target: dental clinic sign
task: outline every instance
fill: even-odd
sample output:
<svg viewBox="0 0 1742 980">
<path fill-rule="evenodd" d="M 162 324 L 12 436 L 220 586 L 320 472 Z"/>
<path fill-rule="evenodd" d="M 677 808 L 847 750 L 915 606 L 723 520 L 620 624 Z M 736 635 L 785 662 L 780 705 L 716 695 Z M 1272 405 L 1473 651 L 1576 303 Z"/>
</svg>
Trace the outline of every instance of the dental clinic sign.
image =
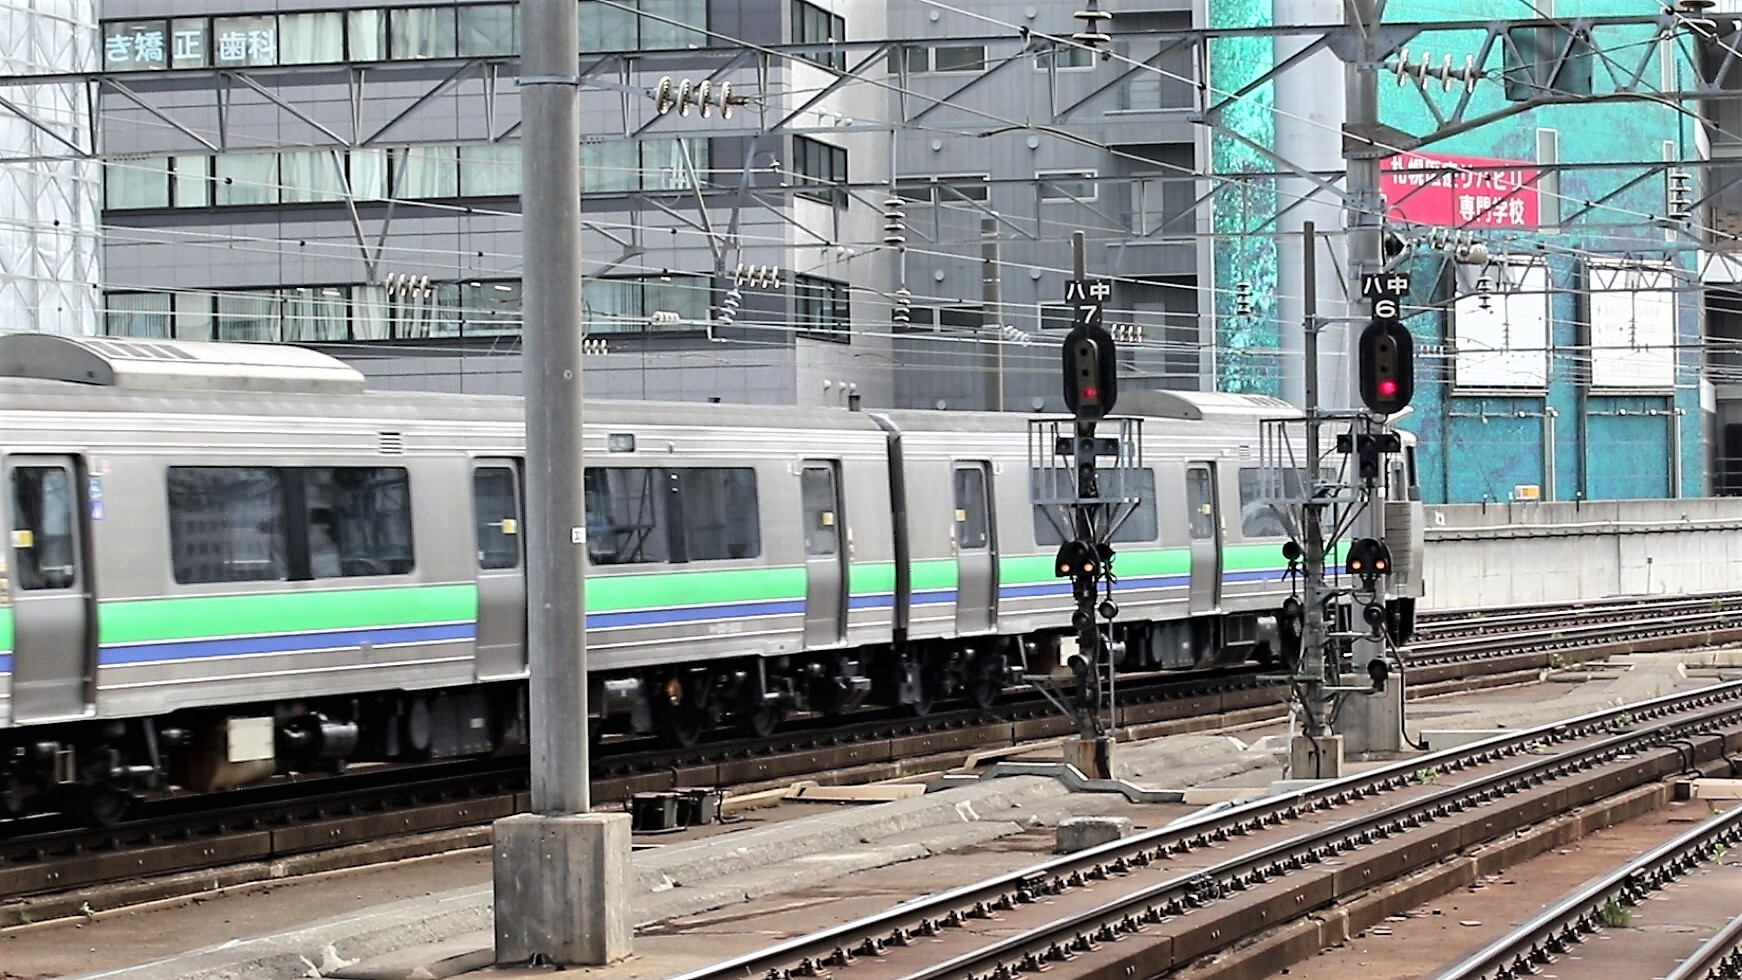
<svg viewBox="0 0 1742 980">
<path fill-rule="evenodd" d="M 1462 227 L 1534 228 L 1539 222 L 1538 168 L 1522 162 L 1485 158 L 1444 156 L 1407 152 L 1381 160 L 1381 186 L 1385 197 L 1388 216 L 1420 224 Z"/>
</svg>

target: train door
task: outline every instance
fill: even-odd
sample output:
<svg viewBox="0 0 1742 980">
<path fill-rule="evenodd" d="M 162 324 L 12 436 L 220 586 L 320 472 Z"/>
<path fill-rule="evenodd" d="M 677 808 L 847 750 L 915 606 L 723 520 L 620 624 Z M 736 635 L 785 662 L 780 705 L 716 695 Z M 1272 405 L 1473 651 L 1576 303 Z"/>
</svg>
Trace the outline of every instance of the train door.
<svg viewBox="0 0 1742 980">
<path fill-rule="evenodd" d="M 527 595 L 521 531 L 522 496 L 518 469 L 512 460 L 492 459 L 475 462 L 472 477 L 476 565 L 478 597 L 475 670 L 480 680 L 517 676 L 527 668 Z"/>
<path fill-rule="evenodd" d="M 5 517 L 10 556 L 8 581 L 0 584 L 9 593 L 13 615 L 13 657 L 12 698 L 14 722 L 19 724 L 86 715 L 89 709 L 94 669 L 90 628 L 91 588 L 84 558 L 83 494 L 79 492 L 75 459 L 57 456 L 13 456 L 6 461 L 7 495 Z"/>
<path fill-rule="evenodd" d="M 847 577 L 843 513 L 837 466 L 833 462 L 805 461 L 801 474 L 801 503 L 807 574 L 804 639 L 807 648 L 824 648 L 844 643 L 847 605 Z"/>
<path fill-rule="evenodd" d="M 1186 469 L 1187 498 L 1191 561 L 1191 576 L 1189 610 L 1190 614 L 1205 614 L 1214 612 L 1219 608 L 1222 576 L 1219 529 L 1221 525 L 1214 468 L 1208 463 L 1190 463 Z"/>
<path fill-rule="evenodd" d="M 956 606 L 956 629 L 959 634 L 983 633 L 993 629 L 996 618 L 996 603 L 998 592 L 998 569 L 991 509 L 989 505 L 987 464 L 982 462 L 954 464 L 954 533 L 958 579 Z"/>
</svg>

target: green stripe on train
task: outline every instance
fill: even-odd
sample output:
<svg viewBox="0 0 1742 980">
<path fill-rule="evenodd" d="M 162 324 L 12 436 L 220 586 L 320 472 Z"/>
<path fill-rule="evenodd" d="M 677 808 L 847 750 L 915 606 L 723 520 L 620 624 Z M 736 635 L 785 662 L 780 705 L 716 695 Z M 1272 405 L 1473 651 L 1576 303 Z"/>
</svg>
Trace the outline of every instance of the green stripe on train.
<svg viewBox="0 0 1742 980">
<path fill-rule="evenodd" d="M 466 621 L 477 618 L 477 596 L 473 584 L 453 584 L 102 602 L 99 622 L 101 644 L 153 642 L 201 637 L 364 628 L 415 623 Z M 586 589 L 587 611 L 593 613 L 680 606 L 799 599 L 805 595 L 806 573 L 802 566 L 774 568 L 678 571 L 588 576 Z M 1114 568 L 1123 577 L 1189 574 L 1191 556 L 1186 548 L 1119 551 Z M 1006 585 L 1035 584 L 1055 579 L 1051 555 L 1001 558 L 1000 579 Z M 894 592 L 894 565 L 890 561 L 853 564 L 850 583 L 855 596 Z M 950 589 L 957 586 L 957 563 L 952 559 L 919 561 L 913 568 L 912 586 L 916 591 Z M 1230 571 L 1278 567 L 1274 546 L 1231 546 L 1224 557 Z M 12 610 L 0 608 L 0 650 L 10 649 Z"/>
<path fill-rule="evenodd" d="M 461 584 L 158 599 L 103 601 L 99 613 L 99 642 L 103 645 L 163 641 L 219 636 L 269 634 L 474 620 L 477 613 L 477 591 L 474 584 Z"/>
<path fill-rule="evenodd" d="M 9 606 L 0 606 L 0 653 L 8 653 L 12 650 L 13 627 L 13 612 Z"/>
</svg>

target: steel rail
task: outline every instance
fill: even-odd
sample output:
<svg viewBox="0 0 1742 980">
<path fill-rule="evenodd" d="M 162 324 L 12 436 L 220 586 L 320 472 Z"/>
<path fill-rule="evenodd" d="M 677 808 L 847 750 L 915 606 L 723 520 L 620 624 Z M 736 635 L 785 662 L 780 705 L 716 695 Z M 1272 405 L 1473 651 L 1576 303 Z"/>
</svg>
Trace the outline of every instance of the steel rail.
<svg viewBox="0 0 1742 980">
<path fill-rule="evenodd" d="M 1665 980 L 1735 980 L 1742 975 L 1742 914 L 1739 914 L 1666 977 Z"/>
<path fill-rule="evenodd" d="M 524 759 L 495 759 L 370 769 L 208 794 L 180 794 L 153 800 L 132 821 L 104 829 L 64 829 L 51 817 L 0 825 L 0 899 L 54 894 L 65 889 L 314 852 L 410 832 L 432 832 L 478 825 L 523 805 Z M 618 754 L 601 756 L 593 774 L 600 792 L 622 796 L 646 786 L 643 773 L 671 772 L 673 785 L 720 785 L 809 775 L 827 768 L 869 764 L 883 742 L 937 742 L 930 751 L 944 753 L 1009 744 L 975 734 L 1025 723 L 1032 739 L 1059 734 L 1039 722 L 1040 700 L 1005 697 L 990 712 L 948 711 L 906 721 L 870 715 L 824 723 L 805 720 L 767 740 L 736 739 L 677 750 L 644 748 L 636 739 L 606 744 Z M 1208 713 L 1232 712 L 1244 718 L 1280 689 L 1254 683 L 1249 667 L 1141 676 L 1122 700 L 1122 725 L 1141 730 Z M 1412 660 L 1411 667 L 1427 669 L 1424 692 L 1470 680 L 1467 665 L 1491 660 L 1504 676 L 1514 663 L 1535 671 L 1549 663 L 1539 651 L 1515 652 L 1511 647 L 1539 642 L 1539 630 L 1508 634 L 1496 632 L 1473 642 L 1473 656 Z M 795 763 L 843 755 L 853 758 L 823 766 Z M 150 858 L 135 865 L 128 856 L 149 848 Z M 1639 610 L 1652 604 L 1642 599 L 1622 605 Z"/>
<path fill-rule="evenodd" d="M 1168 826 L 893 907 L 885 911 L 686 974 L 673 980 L 721 980 L 728 977 L 804 976 L 935 933 L 940 926 L 951 926 L 1095 880 L 1129 872 L 1163 858 L 1281 824 L 1299 816 L 1405 786 L 1426 770 L 1452 772 L 1519 754 L 1545 744 L 1602 735 L 1626 719 L 1656 719 L 1742 699 L 1742 682 L 1731 682 L 1582 716 L 1395 763 L 1376 770 L 1202 814 Z M 1328 828 L 1216 866 L 1233 884 L 1216 883 L 1216 892 L 1252 886 L 1294 867 L 1339 854 L 1373 835 L 1389 836 L 1477 802 L 1535 786 L 1558 768 L 1562 775 L 1597 764 L 1578 765 L 1580 760 L 1607 758 L 1661 742 L 1682 731 L 1742 720 L 1742 705 L 1731 705 L 1722 711 L 1611 736 L 1564 756 L 1533 757 L 1522 765 Z M 1206 899 L 1202 883 L 1212 873 L 1206 869 L 1153 885 L 1138 893 L 1047 928 L 1044 936 L 1016 935 L 970 955 L 976 964 L 1011 953 L 1018 947 L 1067 948 L 1097 934 L 1113 939 Z M 955 960 L 913 975 L 927 977 L 970 969 L 966 960 Z M 1057 937 L 1069 933 L 1073 939 L 1061 945 Z"/>
<path fill-rule="evenodd" d="M 1471 956 L 1436 976 L 1435 980 L 1512 980 L 1537 973 L 1540 968 L 1602 929 L 1610 908 L 1640 904 L 1650 893 L 1662 889 L 1709 857 L 1713 847 L 1742 841 L 1742 809 L 1720 815 L 1659 846 L 1574 893 Z"/>
</svg>

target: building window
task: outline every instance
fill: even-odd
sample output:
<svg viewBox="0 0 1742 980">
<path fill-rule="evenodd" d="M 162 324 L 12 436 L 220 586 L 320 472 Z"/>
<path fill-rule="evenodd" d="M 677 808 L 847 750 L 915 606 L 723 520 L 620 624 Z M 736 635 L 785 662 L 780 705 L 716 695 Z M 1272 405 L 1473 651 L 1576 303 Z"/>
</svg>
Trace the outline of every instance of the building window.
<svg viewBox="0 0 1742 980">
<path fill-rule="evenodd" d="M 712 281 L 708 276 L 688 274 L 665 274 L 646 276 L 602 278 L 586 282 L 583 287 L 584 316 L 583 329 L 585 335 L 665 333 L 695 331 L 708 321 Z"/>
<path fill-rule="evenodd" d="M 123 160 L 111 160 L 104 166 L 104 207 L 114 210 L 164 208 L 171 204 L 171 160 L 167 157 L 147 157 Z"/>
<path fill-rule="evenodd" d="M 347 11 L 347 42 L 349 60 L 361 62 L 376 62 L 386 60 L 388 56 L 387 37 L 387 17 L 385 9 L 362 9 Z"/>
<path fill-rule="evenodd" d="M 287 343 L 349 340 L 348 301 L 348 290 L 343 287 L 296 287 L 284 291 L 282 336 Z"/>
<path fill-rule="evenodd" d="M 819 49 L 805 52 L 799 56 L 814 63 L 840 71 L 846 71 L 846 53 L 827 47 L 846 40 L 845 19 L 802 0 L 792 0 L 791 13 L 791 27 L 794 44 L 825 46 Z"/>
<path fill-rule="evenodd" d="M 989 174 L 971 174 L 969 175 L 941 175 L 935 178 L 938 202 L 945 205 L 985 204 L 990 201 Z"/>
<path fill-rule="evenodd" d="M 640 178 L 642 190 L 689 190 L 706 185 L 709 162 L 709 142 L 705 139 L 685 138 L 681 139 L 650 139 L 640 143 Z"/>
<path fill-rule="evenodd" d="M 810 276 L 798 275 L 794 277 L 794 322 L 800 335 L 849 343 L 851 325 L 847 287 L 843 284 Z"/>
<path fill-rule="evenodd" d="M 314 150 L 310 151 L 288 151 L 280 154 L 279 161 L 280 178 L 282 183 L 281 198 L 282 203 L 305 203 L 343 200 L 345 195 L 345 161 L 336 150 Z"/>
<path fill-rule="evenodd" d="M 249 205 L 267 205 L 279 203 L 279 189 L 278 154 L 266 152 L 240 152 L 219 155 L 215 161 L 215 204 L 222 206 Z"/>
<path fill-rule="evenodd" d="M 112 293 L 107 296 L 104 314 L 104 330 L 107 335 L 148 338 L 168 338 L 170 334 L 172 306 L 172 296 L 167 293 Z"/>
<path fill-rule="evenodd" d="M 1039 308 L 1039 328 L 1044 331 L 1068 331 L 1074 326 L 1075 320 L 1074 308 L 1068 306 L 1042 304 Z"/>
<path fill-rule="evenodd" d="M 101 24 L 105 69 L 117 71 L 243 67 L 479 57 L 511 57 L 519 55 L 519 6 L 505 3 L 462 3 L 457 5 L 380 8 L 257 15 L 176 18 L 172 20 L 115 20 Z M 686 49 L 707 46 L 707 0 L 624 0 L 620 2 L 581 0 L 579 32 L 584 52 Z M 820 44 L 844 39 L 844 20 L 812 6 L 810 15 L 795 19 L 796 29 L 820 30 Z M 845 56 L 825 50 L 810 60 L 844 69 Z"/>
<path fill-rule="evenodd" d="M 472 4 L 457 6 L 458 54 L 467 57 L 511 56 L 518 52 L 517 6 L 509 4 Z"/>
<path fill-rule="evenodd" d="M 946 45 L 934 47 L 932 54 L 932 70 L 939 72 L 953 72 L 982 71 L 986 67 L 987 59 L 985 45 Z"/>
<path fill-rule="evenodd" d="M 396 60 L 416 60 L 454 57 L 457 52 L 456 29 L 456 7 L 414 8 L 393 9 L 388 12 L 388 47 L 389 57 Z"/>
<path fill-rule="evenodd" d="M 218 67 L 240 67 L 269 66 L 279 63 L 279 44 L 277 20 L 273 15 L 260 16 L 222 17 L 213 19 L 211 31 L 213 50 L 213 64 Z"/>
<path fill-rule="evenodd" d="M 282 300 L 276 291 L 263 291 L 259 293 L 227 292 L 216 295 L 217 309 L 215 339 L 221 341 L 272 343 L 281 342 Z"/>
<path fill-rule="evenodd" d="M 418 146 L 392 150 L 393 168 L 392 197 L 406 199 L 450 198 L 459 196 L 459 159 L 458 148 L 454 146 Z"/>
<path fill-rule="evenodd" d="M 1093 68 L 1094 62 L 1094 52 L 1086 47 L 1060 44 L 1048 50 L 1037 52 L 1034 57 L 1034 69 L 1045 71 L 1051 66 L 1060 70 Z"/>
<path fill-rule="evenodd" d="M 520 194 L 522 183 L 522 156 L 521 145 L 517 143 L 491 143 L 459 147 L 459 192 L 463 197 L 514 196 Z"/>
<path fill-rule="evenodd" d="M 106 69 L 114 71 L 133 71 L 168 68 L 170 63 L 169 25 L 165 20 L 111 22 L 103 24 L 104 64 Z"/>
<path fill-rule="evenodd" d="M 938 309 L 937 321 L 941 331 L 976 331 L 984 325 L 984 314 L 982 306 L 955 306 Z"/>
<path fill-rule="evenodd" d="M 920 74 L 930 71 L 930 57 L 931 49 L 927 46 L 915 44 L 904 44 L 894 49 L 889 56 L 889 71 L 893 74 L 898 74 L 904 70 L 909 74 Z"/>
<path fill-rule="evenodd" d="M 523 322 L 522 299 L 522 284 L 518 281 L 497 281 L 493 282 L 469 281 L 460 290 L 461 336 L 493 336 L 516 335 L 521 331 Z"/>
<path fill-rule="evenodd" d="M 1041 201 L 1047 203 L 1068 203 L 1092 201 L 1096 196 L 1096 172 L 1092 170 L 1071 171 L 1044 171 L 1037 173 Z"/>
<path fill-rule="evenodd" d="M 707 22 L 707 0 L 640 0 L 638 5 L 643 14 L 639 19 L 640 34 L 638 50 L 663 50 L 705 47 L 708 41 L 705 29 Z"/>
<path fill-rule="evenodd" d="M 793 138 L 794 160 L 792 175 L 801 195 L 830 203 L 837 207 L 846 207 L 848 203 L 848 166 L 846 149 L 801 136 Z"/>
<path fill-rule="evenodd" d="M 337 63 L 345 61 L 345 25 L 343 12 L 333 11 L 311 13 L 281 14 L 278 18 L 279 64 L 314 64 Z"/>
</svg>

